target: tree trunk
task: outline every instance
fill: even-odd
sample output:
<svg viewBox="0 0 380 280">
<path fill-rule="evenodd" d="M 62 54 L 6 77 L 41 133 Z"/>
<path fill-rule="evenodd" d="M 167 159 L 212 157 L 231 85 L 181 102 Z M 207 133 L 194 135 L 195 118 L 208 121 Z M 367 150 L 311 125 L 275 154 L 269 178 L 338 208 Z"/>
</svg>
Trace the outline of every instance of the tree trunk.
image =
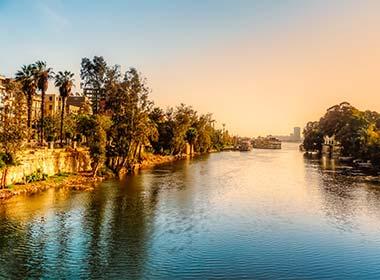
<svg viewBox="0 0 380 280">
<path fill-rule="evenodd" d="M 33 96 L 28 94 L 27 99 L 27 120 L 28 136 L 28 143 L 31 139 L 30 131 L 31 127 L 32 109 L 32 104 L 33 102 L 32 97 Z"/>
<path fill-rule="evenodd" d="M 4 171 L 5 173 L 4 169 L 1 173 L 0 185 L 0 189 L 3 189 L 3 185 L 5 184 L 3 184 L 4 178 Z"/>
<path fill-rule="evenodd" d="M 97 172 L 99 167 L 99 163 L 94 163 L 94 166 L 92 172 L 92 176 L 95 177 L 96 177 Z"/>
<path fill-rule="evenodd" d="M 44 139 L 44 117 L 45 99 L 45 95 L 46 93 L 44 89 L 42 90 L 41 101 L 41 111 L 40 128 L 40 143 L 42 146 Z"/>
<path fill-rule="evenodd" d="M 140 144 L 140 142 L 137 142 L 137 144 L 135 148 L 133 153 L 133 157 L 132 160 L 135 161 L 136 157 Z"/>
<path fill-rule="evenodd" d="M 60 143 L 62 147 L 63 145 L 63 128 L 65 112 L 65 99 L 67 98 L 63 97 L 62 96 L 62 100 L 61 115 L 60 132 Z"/>
<path fill-rule="evenodd" d="M 9 168 L 5 167 L 2 174 L 1 183 L 1 189 L 5 189 L 7 176 L 8 170 L 8 169 Z"/>
</svg>

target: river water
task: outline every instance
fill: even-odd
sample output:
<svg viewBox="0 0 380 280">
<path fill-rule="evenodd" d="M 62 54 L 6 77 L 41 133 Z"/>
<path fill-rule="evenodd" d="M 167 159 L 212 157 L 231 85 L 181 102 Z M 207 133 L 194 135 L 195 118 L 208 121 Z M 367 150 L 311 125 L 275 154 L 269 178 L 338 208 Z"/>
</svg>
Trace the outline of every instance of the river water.
<svg viewBox="0 0 380 280">
<path fill-rule="evenodd" d="M 16 197 L 0 204 L 0 278 L 9 279 L 258 279 L 380 279 L 380 187 L 338 174 L 329 168 L 330 164 L 321 165 L 318 161 L 305 159 L 294 144 L 283 144 L 283 150 L 254 150 L 250 152 L 222 152 L 157 167 L 127 178 L 124 182 L 108 181 L 91 192 L 77 192 L 52 189 L 31 197 Z"/>
</svg>

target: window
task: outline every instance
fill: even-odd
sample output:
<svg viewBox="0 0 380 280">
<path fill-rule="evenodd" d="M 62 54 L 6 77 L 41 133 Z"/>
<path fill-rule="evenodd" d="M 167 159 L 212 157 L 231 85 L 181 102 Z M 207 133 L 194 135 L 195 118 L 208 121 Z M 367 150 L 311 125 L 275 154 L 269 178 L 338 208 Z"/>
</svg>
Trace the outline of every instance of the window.
<svg viewBox="0 0 380 280">
<path fill-rule="evenodd" d="M 53 97 L 51 95 L 49 98 L 49 101 L 53 101 Z"/>
<path fill-rule="evenodd" d="M 52 112 L 53 106 L 51 105 L 49 105 L 49 110 L 51 110 Z"/>
</svg>

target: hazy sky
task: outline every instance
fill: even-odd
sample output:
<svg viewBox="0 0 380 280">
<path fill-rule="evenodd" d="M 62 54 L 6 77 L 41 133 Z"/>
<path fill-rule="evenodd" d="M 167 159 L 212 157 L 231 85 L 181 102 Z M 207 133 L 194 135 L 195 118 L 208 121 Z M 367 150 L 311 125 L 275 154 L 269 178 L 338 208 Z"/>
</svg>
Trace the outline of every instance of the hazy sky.
<svg viewBox="0 0 380 280">
<path fill-rule="evenodd" d="M 79 74 L 81 57 L 103 55 L 109 63 L 136 67 L 146 76 L 153 91 L 151 96 L 155 103 L 163 107 L 184 103 L 191 105 L 200 112 L 212 112 L 220 124 L 225 123 L 232 132 L 248 136 L 290 133 L 293 126 L 304 126 L 307 121 L 318 119 L 328 107 L 342 101 L 347 101 L 361 109 L 380 110 L 380 0 L 307 0 L 258 0 L 202 0 L 90 1 L 70 0 L 61 1 L 47 0 L 0 0 L 0 73 L 11 77 L 21 65 L 43 59 L 56 70 L 69 70 Z"/>
</svg>

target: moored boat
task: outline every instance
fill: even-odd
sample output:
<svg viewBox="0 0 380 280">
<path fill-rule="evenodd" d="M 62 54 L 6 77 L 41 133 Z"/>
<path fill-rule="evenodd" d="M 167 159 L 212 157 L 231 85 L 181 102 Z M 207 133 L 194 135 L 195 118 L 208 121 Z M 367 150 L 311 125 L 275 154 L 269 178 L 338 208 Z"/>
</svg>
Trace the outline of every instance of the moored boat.
<svg viewBox="0 0 380 280">
<path fill-rule="evenodd" d="M 242 141 L 239 146 L 239 151 L 250 151 L 252 150 L 252 146 L 250 141 Z"/>
</svg>

